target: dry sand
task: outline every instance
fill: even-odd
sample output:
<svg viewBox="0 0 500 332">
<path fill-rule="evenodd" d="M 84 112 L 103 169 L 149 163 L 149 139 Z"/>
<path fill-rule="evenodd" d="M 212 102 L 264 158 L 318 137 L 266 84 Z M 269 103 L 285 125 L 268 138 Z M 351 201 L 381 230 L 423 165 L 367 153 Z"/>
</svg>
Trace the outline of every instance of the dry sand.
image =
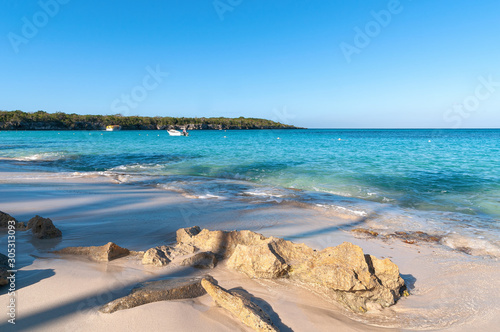
<svg viewBox="0 0 500 332">
<path fill-rule="evenodd" d="M 217 307 L 207 295 L 195 299 L 153 303 L 111 314 L 102 314 L 97 311 L 100 305 L 126 294 L 138 282 L 161 278 L 210 273 L 227 289 L 239 289 L 252 295 L 266 308 L 282 331 L 389 331 L 393 330 L 500 331 L 499 266 L 497 259 L 471 256 L 431 244 L 406 244 L 397 240 L 386 242 L 379 239 L 356 238 L 347 230 L 353 225 L 362 225 L 363 221 L 324 214 L 319 211 L 301 207 L 266 204 L 247 206 L 239 203 L 209 199 L 190 199 L 177 194 L 153 188 L 117 184 L 107 177 L 78 177 L 74 175 L 12 172 L 0 172 L 0 209 L 25 222 L 36 214 L 50 218 L 63 233 L 62 240 L 32 240 L 28 233 L 17 233 L 17 317 L 15 327 L 7 322 L 7 315 L 0 315 L 0 331 L 250 331 L 221 308 Z M 252 280 L 221 265 L 210 271 L 201 271 L 191 268 L 143 266 L 137 258 L 127 257 L 104 264 L 50 254 L 51 250 L 72 246 L 102 245 L 110 241 L 133 250 L 144 250 L 157 245 L 173 243 L 176 229 L 194 225 L 214 229 L 247 229 L 304 243 L 318 249 L 350 241 L 362 247 L 364 252 L 380 257 L 389 257 L 400 267 L 400 271 L 410 287 L 411 296 L 401 300 L 393 307 L 363 315 L 351 313 L 320 295 L 284 281 Z M 4 287 L 0 293 L 0 307 L 6 312 L 9 298 Z M 0 244 L 0 252 L 6 253 L 6 239 L 3 235 Z"/>
</svg>

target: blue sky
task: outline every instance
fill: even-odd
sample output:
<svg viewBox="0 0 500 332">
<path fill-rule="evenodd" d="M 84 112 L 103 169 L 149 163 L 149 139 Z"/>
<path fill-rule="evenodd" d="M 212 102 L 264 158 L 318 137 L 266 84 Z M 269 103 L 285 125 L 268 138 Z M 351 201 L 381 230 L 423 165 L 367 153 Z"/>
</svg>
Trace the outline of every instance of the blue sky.
<svg viewBox="0 0 500 332">
<path fill-rule="evenodd" d="M 307 127 L 356 128 L 443 128 L 500 127 L 500 2 L 489 0 L 475 2 L 451 0 L 331 1 L 208 0 L 90 1 L 65 0 L 9 1 L 0 1 L 0 109 L 95 114 L 116 114 L 154 116 L 196 116 L 261 117 Z"/>
</svg>

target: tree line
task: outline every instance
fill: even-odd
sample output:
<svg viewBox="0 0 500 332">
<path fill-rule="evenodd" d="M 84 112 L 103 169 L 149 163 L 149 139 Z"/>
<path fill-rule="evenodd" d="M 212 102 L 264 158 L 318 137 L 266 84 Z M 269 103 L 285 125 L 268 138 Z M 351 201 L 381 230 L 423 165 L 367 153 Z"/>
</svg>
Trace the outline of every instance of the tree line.
<svg viewBox="0 0 500 332">
<path fill-rule="evenodd" d="M 177 129 L 186 128 L 187 130 L 208 129 L 296 129 L 297 127 L 265 119 L 240 117 L 236 118 L 214 117 L 209 118 L 171 117 L 124 116 L 120 114 L 112 115 L 92 115 L 68 114 L 62 112 L 48 113 L 44 111 L 30 112 L 17 111 L 0 111 L 0 130 L 102 130 L 109 125 L 119 125 L 125 130 L 134 130 Z"/>
</svg>

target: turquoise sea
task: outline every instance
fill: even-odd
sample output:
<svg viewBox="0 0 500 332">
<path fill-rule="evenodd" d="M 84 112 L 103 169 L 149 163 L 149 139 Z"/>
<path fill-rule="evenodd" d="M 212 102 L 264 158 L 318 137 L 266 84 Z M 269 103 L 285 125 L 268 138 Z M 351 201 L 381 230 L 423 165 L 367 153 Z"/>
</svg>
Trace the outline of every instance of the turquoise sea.
<svg viewBox="0 0 500 332">
<path fill-rule="evenodd" d="M 197 199 L 234 200 L 248 203 L 265 201 L 271 204 L 298 204 L 332 213 L 350 214 L 354 216 L 369 217 L 368 226 L 387 232 L 420 230 L 445 236 L 442 242 L 450 247 L 468 247 L 468 252 L 500 256 L 500 130 L 383 130 L 310 129 L 306 130 L 191 131 L 190 137 L 170 137 L 166 131 L 124 131 L 112 132 L 90 131 L 0 131 L 0 157 L 3 163 L 14 163 L 24 170 L 71 173 L 77 176 L 97 173 L 131 185 L 152 185 L 167 190 L 172 190 Z"/>
</svg>

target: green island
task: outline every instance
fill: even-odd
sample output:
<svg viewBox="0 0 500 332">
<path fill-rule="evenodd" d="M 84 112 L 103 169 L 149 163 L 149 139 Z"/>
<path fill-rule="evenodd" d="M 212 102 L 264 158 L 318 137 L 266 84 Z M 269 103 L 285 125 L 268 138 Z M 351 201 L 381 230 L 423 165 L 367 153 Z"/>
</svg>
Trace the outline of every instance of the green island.
<svg viewBox="0 0 500 332">
<path fill-rule="evenodd" d="M 103 130 L 110 125 L 118 125 L 124 130 L 157 130 L 172 129 L 203 130 L 248 129 L 300 129 L 297 127 L 265 119 L 240 117 L 236 118 L 214 117 L 209 118 L 173 117 L 155 117 L 112 115 L 92 115 L 68 114 L 62 112 L 48 113 L 44 111 L 30 112 L 17 111 L 0 111 L 0 130 Z"/>
</svg>

